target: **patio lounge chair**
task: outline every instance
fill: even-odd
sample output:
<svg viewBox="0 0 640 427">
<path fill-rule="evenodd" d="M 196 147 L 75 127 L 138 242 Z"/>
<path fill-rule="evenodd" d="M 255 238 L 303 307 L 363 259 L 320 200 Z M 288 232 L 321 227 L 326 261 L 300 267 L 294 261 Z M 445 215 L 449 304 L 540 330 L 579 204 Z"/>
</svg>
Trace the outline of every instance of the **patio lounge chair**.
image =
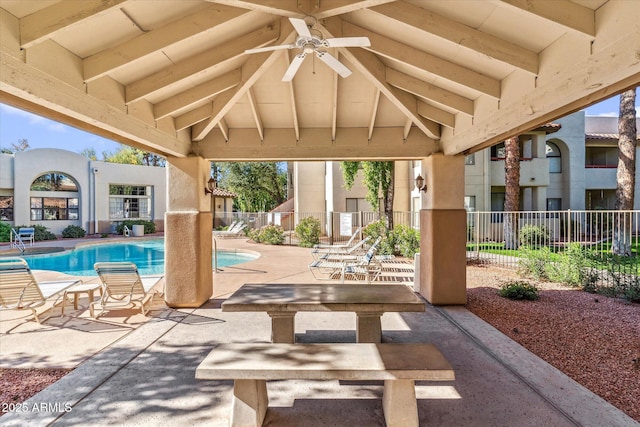
<svg viewBox="0 0 640 427">
<path fill-rule="evenodd" d="M 312 248 L 312 255 L 314 259 L 318 260 L 335 257 L 339 258 L 345 256 L 355 256 L 364 254 L 366 248 L 365 246 L 370 239 L 370 237 L 366 237 L 355 244 L 348 247 L 340 247 L 340 245 L 329 248 Z"/>
<path fill-rule="evenodd" d="M 308 267 L 315 279 L 326 280 L 340 278 L 344 281 L 346 274 L 357 279 L 357 275 L 366 275 L 365 279 L 369 282 L 373 280 L 380 274 L 381 270 L 380 260 L 376 259 L 375 255 L 378 246 L 382 238 L 378 237 L 368 250 L 365 255 L 355 257 L 351 254 L 341 256 L 340 254 L 332 254 L 330 258 L 317 260 L 313 262 Z M 373 273 L 376 271 L 375 277 L 367 271 Z"/>
<path fill-rule="evenodd" d="M 156 277 L 151 281 L 145 281 L 140 277 L 136 264 L 129 262 L 99 262 L 93 265 L 103 285 L 103 291 L 101 299 L 90 304 L 90 316 L 96 318 L 102 315 L 105 310 L 116 308 L 127 308 L 139 306 L 143 315 L 146 315 L 145 304 L 150 300 L 152 300 L 155 293 L 148 292 L 163 276 Z M 101 311 L 98 315 L 94 315 L 94 310 L 95 306 L 100 306 Z"/>
<path fill-rule="evenodd" d="M 358 227 L 352 235 L 348 241 L 343 244 L 317 244 L 313 246 L 313 249 L 317 249 L 321 250 L 323 249 L 327 250 L 336 249 L 347 249 L 355 244 L 355 239 L 360 233 L 362 227 Z"/>
<path fill-rule="evenodd" d="M 38 323 L 42 322 L 38 315 L 36 308 L 43 306 L 51 296 L 57 296 L 53 306 L 57 305 L 65 290 L 82 281 L 78 280 L 55 281 L 39 283 L 33 274 L 27 262 L 21 258 L 5 258 L 0 260 L 0 310 L 31 310 L 34 318 Z"/>
<path fill-rule="evenodd" d="M 234 237 L 242 235 L 244 228 L 246 228 L 246 224 L 244 222 L 240 221 L 231 226 L 228 230 L 213 231 L 214 237 Z"/>
</svg>

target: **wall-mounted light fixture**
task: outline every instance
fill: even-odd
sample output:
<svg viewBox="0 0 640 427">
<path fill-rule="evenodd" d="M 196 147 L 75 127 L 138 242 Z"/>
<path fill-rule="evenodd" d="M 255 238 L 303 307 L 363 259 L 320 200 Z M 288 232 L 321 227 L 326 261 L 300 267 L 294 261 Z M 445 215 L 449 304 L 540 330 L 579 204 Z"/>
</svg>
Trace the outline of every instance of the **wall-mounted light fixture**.
<svg viewBox="0 0 640 427">
<path fill-rule="evenodd" d="M 204 191 L 205 191 L 205 195 L 210 194 L 212 194 L 216 187 L 217 187 L 217 183 L 215 179 L 212 176 L 207 182 Z"/>
<path fill-rule="evenodd" d="M 415 184 L 416 188 L 420 191 L 427 192 L 427 186 L 425 183 L 425 179 L 420 175 L 418 175 L 415 179 Z"/>
</svg>

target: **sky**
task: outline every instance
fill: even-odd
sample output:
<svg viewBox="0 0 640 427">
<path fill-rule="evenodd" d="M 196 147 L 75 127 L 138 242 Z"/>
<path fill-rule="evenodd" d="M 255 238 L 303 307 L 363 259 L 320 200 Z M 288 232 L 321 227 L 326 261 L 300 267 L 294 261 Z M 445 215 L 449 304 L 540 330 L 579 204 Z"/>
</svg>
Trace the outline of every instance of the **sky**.
<svg viewBox="0 0 640 427">
<path fill-rule="evenodd" d="M 93 148 L 100 159 L 103 152 L 115 152 L 121 147 L 119 143 L 103 138 L 13 107 L 0 103 L 0 148 L 12 148 L 12 144 L 18 144 L 19 139 L 28 139 L 30 149 L 43 148 L 59 148 L 79 153 L 86 148 Z M 615 96 L 609 99 L 586 108 L 586 116 L 618 116 L 619 104 L 619 96 Z M 637 98 L 636 115 L 640 115 L 640 99 Z"/>
</svg>

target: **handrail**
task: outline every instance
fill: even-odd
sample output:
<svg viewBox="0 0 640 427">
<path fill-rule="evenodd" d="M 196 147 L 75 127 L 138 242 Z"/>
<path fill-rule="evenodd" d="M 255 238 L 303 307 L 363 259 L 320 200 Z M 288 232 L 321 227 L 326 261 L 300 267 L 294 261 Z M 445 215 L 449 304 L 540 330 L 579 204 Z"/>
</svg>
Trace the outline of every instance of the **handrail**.
<svg viewBox="0 0 640 427">
<path fill-rule="evenodd" d="M 10 247 L 13 248 L 15 247 L 20 249 L 22 254 L 26 251 L 26 247 L 20 236 L 16 230 L 12 228 L 11 231 L 11 238 Z"/>
<path fill-rule="evenodd" d="M 130 237 L 130 232 L 131 232 L 127 225 L 124 225 L 123 228 L 123 235 L 126 237 Z"/>
<path fill-rule="evenodd" d="M 217 241 L 214 236 L 213 240 L 214 250 L 214 272 L 218 272 L 218 268 L 217 251 Z"/>
</svg>

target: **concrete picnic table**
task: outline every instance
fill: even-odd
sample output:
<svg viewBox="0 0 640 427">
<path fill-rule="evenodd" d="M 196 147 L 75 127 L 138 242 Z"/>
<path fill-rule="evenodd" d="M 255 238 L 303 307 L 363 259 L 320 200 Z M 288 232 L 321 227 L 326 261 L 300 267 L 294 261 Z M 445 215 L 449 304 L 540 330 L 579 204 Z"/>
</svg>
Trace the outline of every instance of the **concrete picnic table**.
<svg viewBox="0 0 640 427">
<path fill-rule="evenodd" d="M 426 306 L 424 302 L 411 288 L 401 284 L 371 285 L 353 284 L 245 284 L 221 304 L 224 312 L 267 312 L 271 318 L 272 324 L 271 340 L 275 343 L 295 343 L 295 314 L 300 311 L 316 312 L 349 311 L 355 312 L 357 320 L 356 328 L 357 342 L 380 343 L 382 334 L 381 325 L 381 317 L 384 312 L 423 312 Z"/>
</svg>

